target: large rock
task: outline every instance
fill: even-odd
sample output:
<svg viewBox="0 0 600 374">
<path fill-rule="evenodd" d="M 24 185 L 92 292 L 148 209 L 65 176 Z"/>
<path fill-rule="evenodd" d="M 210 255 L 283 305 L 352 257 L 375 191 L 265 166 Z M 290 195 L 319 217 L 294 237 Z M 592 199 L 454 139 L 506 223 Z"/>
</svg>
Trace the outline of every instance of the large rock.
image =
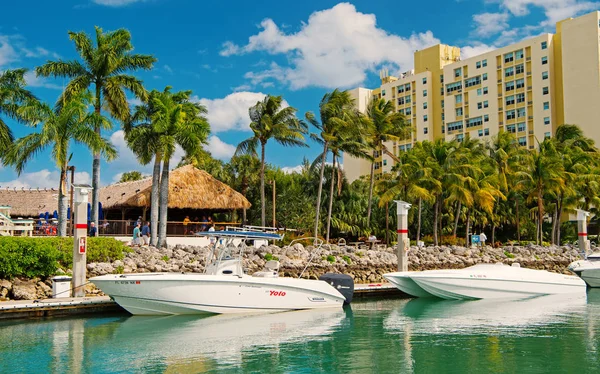
<svg viewBox="0 0 600 374">
<path fill-rule="evenodd" d="M 18 279 L 13 282 L 12 291 L 12 298 L 16 300 L 33 300 L 37 299 L 38 293 L 36 286 L 36 280 L 31 280 L 23 281 Z"/>
</svg>

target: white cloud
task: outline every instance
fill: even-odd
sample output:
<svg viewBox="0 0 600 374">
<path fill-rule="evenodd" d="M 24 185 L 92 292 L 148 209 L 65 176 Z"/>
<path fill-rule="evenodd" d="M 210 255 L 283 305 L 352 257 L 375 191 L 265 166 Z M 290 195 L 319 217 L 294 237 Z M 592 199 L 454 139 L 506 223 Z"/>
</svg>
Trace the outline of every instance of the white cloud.
<svg viewBox="0 0 600 374">
<path fill-rule="evenodd" d="M 509 13 L 482 13 L 473 15 L 473 19 L 476 25 L 475 33 L 476 33 L 481 37 L 487 37 L 498 33 L 508 28 L 509 26 L 508 21 L 509 17 Z"/>
<path fill-rule="evenodd" d="M 170 74 L 172 74 L 173 73 L 173 69 L 168 65 L 165 64 L 163 67 L 164 70 Z"/>
<path fill-rule="evenodd" d="M 18 60 L 18 55 L 15 49 L 11 44 L 8 36 L 0 35 L 0 67 L 8 64 Z"/>
<path fill-rule="evenodd" d="M 60 178 L 60 174 L 58 170 L 49 171 L 47 168 L 36 172 L 23 173 L 15 180 L 4 182 L 0 182 L 0 188 L 15 188 L 19 189 L 23 188 L 27 189 L 30 188 L 53 188 L 58 189 Z M 75 172 L 75 183 L 84 184 L 91 184 L 91 179 L 90 174 L 86 172 Z"/>
<path fill-rule="evenodd" d="M 261 24 L 262 31 L 250 37 L 247 45 L 239 46 L 229 42 L 225 43 L 220 53 L 225 56 L 261 51 L 265 51 L 273 55 L 284 54 L 288 56 L 290 67 L 281 67 L 273 63 L 268 70 L 249 73 L 247 77 L 256 84 L 268 80 L 275 80 L 288 84 L 293 90 L 309 86 L 316 86 L 328 88 L 356 86 L 363 82 L 368 71 L 374 70 L 382 64 L 390 62 L 402 70 L 410 68 L 413 62 L 413 51 L 439 43 L 430 31 L 412 35 L 407 38 L 391 34 L 377 27 L 375 15 L 358 12 L 353 4 L 341 3 L 332 8 L 312 13 L 299 32 L 287 34 L 270 19 L 263 20 Z"/>
<path fill-rule="evenodd" d="M 496 46 L 479 43 L 471 46 L 465 46 L 461 47 L 461 57 L 462 59 L 466 59 L 472 57 L 485 53 L 497 48 Z"/>
<path fill-rule="evenodd" d="M 235 151 L 236 147 L 230 144 L 224 142 L 215 135 L 209 137 L 208 141 L 208 145 L 206 146 L 206 150 L 210 152 L 213 157 L 219 159 L 226 160 L 230 159 L 233 155 Z"/>
<path fill-rule="evenodd" d="M 128 104 L 132 107 L 139 106 L 143 104 L 142 100 L 136 97 L 132 97 L 134 98 L 128 98 L 127 100 Z"/>
<path fill-rule="evenodd" d="M 569 0 L 495 0 L 494 2 L 500 3 L 501 8 L 505 9 L 515 16 L 524 16 L 529 14 L 532 7 L 541 8 L 547 18 L 541 25 L 552 25 L 557 22 L 566 18 L 571 17 L 584 12 L 597 9 L 600 3 L 591 1 Z"/>
<path fill-rule="evenodd" d="M 232 90 L 235 92 L 246 91 L 252 88 L 251 87 L 251 86 L 247 84 L 242 84 L 242 85 L 235 87 Z"/>
<path fill-rule="evenodd" d="M 297 173 L 301 173 L 303 169 L 303 165 L 298 165 L 292 167 L 286 166 L 281 168 L 282 171 L 287 174 Z"/>
<path fill-rule="evenodd" d="M 111 7 L 118 7 L 125 6 L 138 2 L 142 2 L 147 0 L 91 0 L 95 3 L 99 5 L 103 5 Z"/>
<path fill-rule="evenodd" d="M 259 101 L 263 100 L 266 95 L 259 92 L 251 92 L 244 91 L 232 93 L 223 98 L 213 99 L 194 99 L 206 107 L 208 111 L 207 117 L 211 127 L 211 131 L 215 133 L 232 130 L 248 130 L 250 119 L 248 113 L 248 109 Z"/>
<path fill-rule="evenodd" d="M 27 85 L 33 87 L 42 87 L 51 89 L 62 90 L 62 86 L 52 83 L 48 83 L 48 79 L 41 77 L 37 77 L 34 71 L 28 71 L 25 75 L 25 80 Z"/>
</svg>

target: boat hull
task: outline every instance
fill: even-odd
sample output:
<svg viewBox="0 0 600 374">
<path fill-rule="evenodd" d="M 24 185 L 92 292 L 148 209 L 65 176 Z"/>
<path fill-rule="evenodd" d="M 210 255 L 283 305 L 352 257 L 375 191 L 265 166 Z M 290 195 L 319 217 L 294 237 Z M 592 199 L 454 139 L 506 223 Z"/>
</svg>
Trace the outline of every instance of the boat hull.
<svg viewBox="0 0 600 374">
<path fill-rule="evenodd" d="M 581 271 L 579 275 L 586 283 L 589 287 L 596 288 L 600 288 L 600 268 L 596 268 L 598 269 L 590 269 Z"/>
<path fill-rule="evenodd" d="M 412 272 L 396 272 L 392 273 L 387 273 L 382 276 L 401 291 L 411 296 L 416 297 L 434 297 L 436 296 L 428 292 L 420 286 L 413 280 L 409 277 Z"/>
<path fill-rule="evenodd" d="M 228 313 L 266 313 L 293 310 L 341 307 L 345 299 L 335 288 L 323 281 L 291 278 L 263 278 L 247 276 L 222 276 L 216 275 L 164 273 L 143 273 L 126 275 L 106 275 L 93 278 L 89 280 L 111 297 L 122 307 L 133 315 L 166 315 L 211 313 L 215 314 Z"/>
<path fill-rule="evenodd" d="M 575 273 L 584 280 L 589 287 L 596 288 L 600 287 L 600 261 L 597 260 L 597 257 L 590 256 L 587 258 L 594 258 L 594 260 L 580 260 L 573 262 L 569 265 L 569 269 Z"/>
</svg>

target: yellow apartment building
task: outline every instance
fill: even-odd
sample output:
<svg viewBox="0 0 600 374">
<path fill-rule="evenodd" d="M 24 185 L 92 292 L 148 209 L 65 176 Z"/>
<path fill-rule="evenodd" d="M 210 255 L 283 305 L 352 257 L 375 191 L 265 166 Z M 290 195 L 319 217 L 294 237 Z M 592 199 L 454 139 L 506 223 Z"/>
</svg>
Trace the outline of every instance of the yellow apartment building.
<svg viewBox="0 0 600 374">
<path fill-rule="evenodd" d="M 556 24 L 556 34 L 545 34 L 476 56 L 461 61 L 459 48 L 440 44 L 414 53 L 414 69 L 395 77 L 382 72 L 380 87 L 373 89 L 357 88 L 350 91 L 360 111 L 365 111 L 369 101 L 375 98 L 384 98 L 395 103 L 397 111 L 404 114 L 413 127 L 412 137 L 399 142 L 391 142 L 386 146 L 396 154 L 411 148 L 416 141 L 443 139 L 463 139 L 467 134 L 472 138 L 488 139 L 501 131 L 513 132 L 521 146 L 533 149 L 537 142 L 553 135 L 558 125 L 567 123 L 580 125 L 585 134 L 600 144 L 600 131 L 596 122 L 600 117 L 600 12 L 596 11 L 577 18 L 564 20 Z M 370 172 L 370 162 L 344 155 L 344 169 L 350 182 Z M 376 152 L 375 174 L 391 171 L 394 159 Z"/>
</svg>

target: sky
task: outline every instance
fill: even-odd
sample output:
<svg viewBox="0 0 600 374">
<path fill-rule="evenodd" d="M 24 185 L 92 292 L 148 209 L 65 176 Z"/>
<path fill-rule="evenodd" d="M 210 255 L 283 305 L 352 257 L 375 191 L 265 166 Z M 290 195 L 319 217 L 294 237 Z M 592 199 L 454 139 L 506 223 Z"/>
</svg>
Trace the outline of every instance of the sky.
<svg viewBox="0 0 600 374">
<path fill-rule="evenodd" d="M 413 52 L 441 42 L 460 47 L 463 59 L 546 32 L 553 32 L 556 21 L 600 9 L 599 2 L 574 0 L 438 0 L 407 2 L 381 0 L 345 2 L 322 0 L 249 2 L 236 0 L 222 1 L 174 0 L 29 0 L 5 2 L 2 6 L 3 17 L 0 23 L 0 71 L 22 67 L 31 69 L 27 76 L 28 87 L 42 100 L 54 103 L 67 81 L 36 77 L 31 70 L 49 60 L 72 60 L 78 57 L 67 31 L 83 31 L 92 34 L 96 25 L 107 31 L 125 28 L 131 32 L 135 53 L 150 54 L 158 59 L 152 71 L 135 72 L 149 90 L 172 86 L 174 90 L 192 90 L 193 98 L 207 107 L 211 133 L 206 148 L 214 157 L 227 161 L 240 141 L 250 137 L 248 109 L 267 94 L 282 95 L 286 103 L 297 109 L 300 118 L 308 111 L 317 111 L 319 101 L 325 93 L 336 88 L 379 87 L 379 70 L 386 67 L 391 74 L 411 69 Z M 9 167 L 0 167 L 0 188 L 49 188 L 58 186 L 59 171 L 47 151 L 39 154 L 19 176 Z M 134 170 L 151 173 L 151 165 L 141 166 L 127 147 L 118 123 L 114 123 L 114 128 L 102 134 L 111 140 L 119 152 L 119 158 L 109 163 L 102 161 L 100 182 L 105 185 L 117 182 L 123 172 Z M 287 171 L 297 170 L 304 157 L 312 161 L 319 153 L 319 145 L 308 141 L 309 148 L 285 148 L 271 142 L 266 146 L 266 161 Z M 92 156 L 84 147 L 73 145 L 72 150 L 77 182 L 88 183 L 91 179 Z M 37 130 L 5 119 L 17 138 Z M 130 104 L 135 105 L 138 101 L 130 95 Z"/>
</svg>

